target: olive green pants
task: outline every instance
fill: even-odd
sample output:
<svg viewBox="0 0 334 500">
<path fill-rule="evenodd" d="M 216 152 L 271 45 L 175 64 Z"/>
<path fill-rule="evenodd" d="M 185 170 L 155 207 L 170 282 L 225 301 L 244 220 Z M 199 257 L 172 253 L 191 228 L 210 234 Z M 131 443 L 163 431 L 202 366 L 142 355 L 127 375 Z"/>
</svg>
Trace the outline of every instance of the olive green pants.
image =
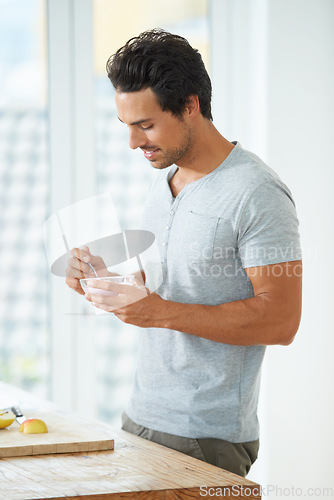
<svg viewBox="0 0 334 500">
<path fill-rule="evenodd" d="M 259 440 L 242 443 L 233 443 L 224 440 L 212 438 L 203 438 L 197 439 L 182 437 L 146 428 L 137 424 L 130 419 L 124 411 L 122 418 L 122 429 L 138 436 L 168 447 L 183 453 L 239 475 L 245 477 L 249 471 L 251 466 L 255 461 L 257 457 L 259 446 Z"/>
</svg>

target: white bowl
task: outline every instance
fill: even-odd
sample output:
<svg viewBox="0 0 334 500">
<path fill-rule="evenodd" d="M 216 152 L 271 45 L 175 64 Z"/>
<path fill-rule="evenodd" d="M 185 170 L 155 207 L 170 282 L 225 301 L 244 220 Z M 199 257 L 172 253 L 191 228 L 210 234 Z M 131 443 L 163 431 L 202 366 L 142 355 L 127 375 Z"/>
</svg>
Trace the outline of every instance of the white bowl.
<svg viewBox="0 0 334 500">
<path fill-rule="evenodd" d="M 117 293 L 98 288 L 89 287 L 87 283 L 89 281 L 100 282 L 98 281 L 110 282 L 120 284 L 132 285 L 134 281 L 134 275 L 118 275 L 114 276 L 101 277 L 97 278 L 95 277 L 80 279 L 80 283 L 82 288 L 85 293 L 88 293 L 104 295 L 117 295 Z"/>
</svg>

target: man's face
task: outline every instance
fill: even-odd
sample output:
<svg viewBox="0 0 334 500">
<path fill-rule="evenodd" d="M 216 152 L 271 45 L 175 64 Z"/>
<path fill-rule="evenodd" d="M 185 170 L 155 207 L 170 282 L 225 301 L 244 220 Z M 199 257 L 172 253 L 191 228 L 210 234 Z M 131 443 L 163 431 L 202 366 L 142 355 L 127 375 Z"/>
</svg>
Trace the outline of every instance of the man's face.
<svg viewBox="0 0 334 500">
<path fill-rule="evenodd" d="M 132 149 L 141 148 L 144 154 L 154 168 L 163 169 L 173 164 L 182 165 L 182 161 L 186 161 L 187 157 L 191 154 L 192 138 L 191 129 L 185 113 L 181 118 L 177 117 L 170 112 L 162 110 L 154 93 L 149 87 L 135 92 L 124 92 L 116 91 L 116 105 L 119 119 L 129 127 L 129 145 Z"/>
</svg>

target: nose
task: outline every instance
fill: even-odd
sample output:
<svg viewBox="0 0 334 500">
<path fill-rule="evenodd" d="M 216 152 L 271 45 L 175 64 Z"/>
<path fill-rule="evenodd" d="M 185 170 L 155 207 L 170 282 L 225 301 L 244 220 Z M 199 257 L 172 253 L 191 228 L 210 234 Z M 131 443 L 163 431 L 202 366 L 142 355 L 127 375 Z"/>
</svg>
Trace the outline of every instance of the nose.
<svg viewBox="0 0 334 500">
<path fill-rule="evenodd" d="M 136 127 L 130 128 L 129 129 L 129 147 L 132 149 L 138 149 L 136 148 L 141 147 L 145 146 L 146 142 L 146 137 L 144 131 L 140 130 L 141 129 L 135 126 Z"/>
</svg>

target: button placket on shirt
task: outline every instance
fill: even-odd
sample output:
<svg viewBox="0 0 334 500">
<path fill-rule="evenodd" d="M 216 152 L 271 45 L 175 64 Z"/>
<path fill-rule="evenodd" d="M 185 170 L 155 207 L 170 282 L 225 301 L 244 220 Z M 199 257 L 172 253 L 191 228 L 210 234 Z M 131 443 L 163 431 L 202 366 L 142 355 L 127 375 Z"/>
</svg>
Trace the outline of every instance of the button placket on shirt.
<svg viewBox="0 0 334 500">
<path fill-rule="evenodd" d="M 166 226 L 165 227 L 165 231 L 164 240 L 162 244 L 163 248 L 162 254 L 162 258 L 161 260 L 162 264 L 166 265 L 167 259 L 167 250 L 169 238 L 169 236 L 172 226 L 174 217 L 176 210 L 176 205 L 179 203 L 175 200 L 169 213 L 169 218 Z"/>
</svg>

